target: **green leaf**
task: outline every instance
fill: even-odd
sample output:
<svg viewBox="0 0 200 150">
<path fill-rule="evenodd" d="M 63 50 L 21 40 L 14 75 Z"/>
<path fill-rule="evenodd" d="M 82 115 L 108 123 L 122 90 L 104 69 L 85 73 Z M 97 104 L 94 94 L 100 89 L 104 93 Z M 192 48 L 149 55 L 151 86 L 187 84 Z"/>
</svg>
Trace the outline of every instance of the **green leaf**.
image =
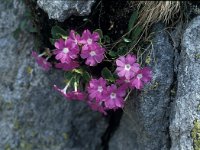
<svg viewBox="0 0 200 150">
<path fill-rule="evenodd" d="M 138 10 L 134 11 L 129 20 L 128 27 L 128 31 L 130 31 L 133 27 L 138 17 L 138 11 L 136 11 Z"/>
<path fill-rule="evenodd" d="M 143 30 L 141 29 L 143 28 L 138 26 L 132 33 L 131 36 L 132 41 L 137 41 L 139 37 Z"/>
<path fill-rule="evenodd" d="M 31 12 L 28 8 L 24 13 L 24 17 L 29 18 L 33 17 L 32 16 Z"/>
<path fill-rule="evenodd" d="M 115 77 L 114 79 L 113 75 L 110 70 L 106 67 L 104 68 L 103 69 L 101 73 L 102 77 L 111 82 L 114 82 L 115 81 Z"/>
<path fill-rule="evenodd" d="M 101 29 L 97 29 L 93 32 L 95 32 L 99 33 L 100 38 L 103 38 L 103 33 Z"/>
<path fill-rule="evenodd" d="M 57 40 L 58 39 L 49 38 L 50 41 L 53 46 Z"/>
<path fill-rule="evenodd" d="M 81 74 L 82 75 L 84 71 L 82 68 L 77 68 L 79 69 L 73 69 L 74 72 L 78 74 Z"/>
<path fill-rule="evenodd" d="M 109 53 L 108 54 L 112 57 L 116 57 L 117 56 L 117 52 L 113 51 L 109 51 Z"/>
<path fill-rule="evenodd" d="M 51 30 L 52 37 L 55 39 L 61 38 L 63 36 L 67 36 L 67 32 L 63 29 L 58 26 L 53 26 Z"/>
<path fill-rule="evenodd" d="M 73 76 L 74 78 L 74 74 L 73 73 L 69 71 L 70 72 L 65 72 L 65 74 L 64 75 L 67 80 L 70 80 Z"/>
<path fill-rule="evenodd" d="M 125 38 L 123 38 L 123 41 L 127 43 L 130 43 L 131 41 L 131 39 Z"/>
<path fill-rule="evenodd" d="M 120 56 L 125 55 L 128 51 L 129 50 L 127 46 L 125 45 L 121 45 L 120 47 L 119 45 L 117 52 L 118 56 Z"/>
<path fill-rule="evenodd" d="M 88 21 L 88 18 L 84 18 L 83 21 L 86 21 L 84 22 Z"/>
<path fill-rule="evenodd" d="M 82 75 L 84 81 L 87 82 L 89 81 L 91 77 L 90 78 L 90 74 L 86 71 L 84 71 Z"/>
<path fill-rule="evenodd" d="M 113 76 L 116 80 L 118 77 L 118 75 L 117 74 L 113 74 Z"/>
<path fill-rule="evenodd" d="M 28 31 L 31 33 L 36 33 L 37 32 L 37 28 L 32 26 L 29 28 L 28 27 Z"/>
<path fill-rule="evenodd" d="M 104 35 L 103 38 L 103 43 L 110 43 L 110 37 L 108 35 Z"/>
<path fill-rule="evenodd" d="M 61 35 L 62 38 L 66 40 L 68 37 L 69 36 L 63 35 Z"/>
<path fill-rule="evenodd" d="M 21 29 L 19 28 L 18 28 L 14 31 L 13 32 L 13 37 L 16 39 L 18 39 L 21 33 Z"/>
<path fill-rule="evenodd" d="M 20 23 L 20 27 L 23 31 L 28 25 L 28 21 L 26 20 L 22 20 Z"/>
</svg>

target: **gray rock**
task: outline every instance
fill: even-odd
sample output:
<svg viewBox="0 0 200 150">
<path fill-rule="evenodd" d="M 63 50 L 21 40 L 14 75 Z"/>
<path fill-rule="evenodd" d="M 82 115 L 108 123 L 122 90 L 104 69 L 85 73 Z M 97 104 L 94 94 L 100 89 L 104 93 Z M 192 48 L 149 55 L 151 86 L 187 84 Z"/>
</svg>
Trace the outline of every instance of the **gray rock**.
<svg viewBox="0 0 200 150">
<path fill-rule="evenodd" d="M 169 40 L 168 34 L 163 30 L 164 27 L 160 24 L 154 27 L 156 33 L 153 41 L 153 45 L 151 51 L 151 61 L 150 65 L 153 70 L 153 79 L 151 83 L 147 85 L 137 98 L 136 94 L 132 95 L 130 99 L 127 101 L 121 121 L 118 129 L 111 139 L 109 146 L 111 150 L 163 150 L 168 149 L 169 145 L 169 136 L 168 132 L 169 120 L 169 111 L 168 107 L 170 102 L 170 94 L 171 86 L 173 82 L 173 78 L 174 72 L 173 73 L 174 54 L 174 50 Z"/>
<path fill-rule="evenodd" d="M 25 31 L 21 32 L 18 39 L 14 39 L 12 34 L 18 27 L 23 18 L 22 16 L 25 10 L 23 4 L 17 0 L 12 0 L 10 1 L 6 1 L 0 4 L 0 53 L 0 111 L 0 149 L 10 150 L 8 149 L 21 150 L 89 150 L 87 149 L 94 150 L 101 148 L 101 138 L 107 127 L 107 125 L 104 119 L 101 115 L 90 110 L 85 103 L 69 101 L 67 101 L 58 93 L 52 88 L 53 84 L 57 83 L 60 87 L 64 86 L 63 77 L 63 72 L 52 70 L 49 72 L 45 72 L 40 69 L 30 55 L 34 45 L 32 36 Z"/>
<path fill-rule="evenodd" d="M 173 104 L 172 103 L 173 108 L 171 113 L 170 134 L 172 143 L 171 150 L 193 150 L 193 142 L 191 136 L 191 131 L 194 125 L 193 122 L 195 118 L 200 119 L 200 114 L 197 110 L 198 106 L 200 102 L 200 61 L 199 57 L 200 51 L 199 52 L 200 46 L 200 15 L 190 22 L 188 26 L 184 32 L 182 40 L 182 46 L 180 58 L 180 63 L 178 67 L 178 85 L 176 98 Z"/>
<path fill-rule="evenodd" d="M 81 16 L 85 16 L 90 14 L 92 5 L 95 3 L 95 0 L 55 0 L 37 0 L 37 2 L 38 6 L 42 8 L 48 15 L 50 19 L 55 19 L 61 22 L 62 22 L 69 17 L 73 15 Z"/>
</svg>

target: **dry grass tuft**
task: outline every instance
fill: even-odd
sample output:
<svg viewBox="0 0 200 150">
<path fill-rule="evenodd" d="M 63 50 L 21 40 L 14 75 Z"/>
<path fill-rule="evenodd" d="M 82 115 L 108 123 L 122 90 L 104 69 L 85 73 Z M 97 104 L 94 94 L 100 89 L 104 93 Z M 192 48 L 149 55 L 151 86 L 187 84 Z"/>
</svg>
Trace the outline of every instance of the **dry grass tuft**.
<svg viewBox="0 0 200 150">
<path fill-rule="evenodd" d="M 140 25 L 144 28 L 146 29 L 154 23 L 161 21 L 166 22 L 164 23 L 169 23 L 169 22 L 174 16 L 175 15 L 180 12 L 180 1 L 140 1 L 138 2 L 138 6 L 140 9 L 139 13 L 139 17 L 138 24 Z"/>
</svg>

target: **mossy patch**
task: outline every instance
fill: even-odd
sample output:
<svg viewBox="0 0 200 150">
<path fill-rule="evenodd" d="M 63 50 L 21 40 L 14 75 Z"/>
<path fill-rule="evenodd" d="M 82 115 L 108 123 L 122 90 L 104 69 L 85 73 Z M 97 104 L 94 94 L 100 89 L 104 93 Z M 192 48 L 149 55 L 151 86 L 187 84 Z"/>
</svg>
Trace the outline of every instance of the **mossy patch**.
<svg viewBox="0 0 200 150">
<path fill-rule="evenodd" d="M 21 150 L 32 150 L 32 144 L 25 142 L 27 141 L 22 140 L 20 143 L 20 146 Z"/>
<path fill-rule="evenodd" d="M 4 150 L 11 150 L 11 148 L 10 144 L 6 144 L 4 148 L 6 149 Z"/>
<path fill-rule="evenodd" d="M 194 126 L 191 132 L 191 134 L 193 141 L 193 146 L 194 150 L 200 150 L 200 120 L 195 119 L 194 122 Z"/>
<path fill-rule="evenodd" d="M 200 104 L 198 104 L 197 111 L 200 111 Z"/>
</svg>

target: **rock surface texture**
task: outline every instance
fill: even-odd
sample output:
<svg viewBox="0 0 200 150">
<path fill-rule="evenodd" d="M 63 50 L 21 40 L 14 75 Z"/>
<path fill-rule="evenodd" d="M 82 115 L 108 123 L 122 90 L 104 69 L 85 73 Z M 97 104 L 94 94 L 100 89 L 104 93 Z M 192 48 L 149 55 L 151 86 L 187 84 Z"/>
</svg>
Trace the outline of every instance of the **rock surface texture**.
<svg viewBox="0 0 200 150">
<path fill-rule="evenodd" d="M 96 0 L 55 0 L 37 0 L 37 2 L 38 6 L 42 8 L 48 15 L 50 19 L 55 19 L 61 22 L 62 22 L 69 17 L 73 15 L 82 16 L 89 15 L 91 11 L 91 8 L 95 1 Z"/>
<path fill-rule="evenodd" d="M 200 15 L 191 21 L 184 32 L 182 39 L 181 48 L 181 52 L 179 61 L 180 61 L 178 68 L 178 84 L 176 98 L 172 106 L 171 120 L 170 129 L 170 134 L 172 143 L 171 150 L 193 150 L 193 141 L 191 137 L 191 132 L 194 125 L 193 123 L 195 119 L 200 119 L 200 112 L 198 111 L 198 107 L 200 103 L 200 61 L 199 57 L 200 53 Z"/>
<path fill-rule="evenodd" d="M 32 35 L 26 31 L 22 31 L 17 39 L 13 37 L 13 32 L 17 30 L 25 20 L 23 16 L 26 11 L 25 7 L 21 1 L 17 0 L 8 0 L 0 3 L 0 91 L 0 150 L 101 150 L 109 145 L 109 150 L 187 150 L 200 149 L 200 147 L 194 148 L 194 141 L 191 136 L 191 132 L 194 127 L 194 119 L 200 120 L 200 112 L 198 111 L 200 102 L 200 16 L 193 19 L 182 32 L 184 33 L 179 35 L 174 32 L 170 35 L 162 24 L 155 25 L 153 29 L 155 33 L 153 38 L 153 42 L 148 51 L 151 59 L 149 65 L 153 70 L 153 80 L 140 92 L 135 93 L 127 100 L 123 115 L 119 126 L 104 146 L 102 143 L 102 137 L 107 134 L 108 130 L 114 123 L 108 124 L 103 116 L 89 109 L 84 103 L 72 101 L 67 101 L 58 93 L 52 88 L 54 83 L 60 87 L 64 87 L 63 72 L 56 70 L 45 72 L 38 67 L 33 59 L 30 55 L 34 45 L 34 39 Z M 62 22 L 71 15 L 88 15 L 95 0 L 37 0 L 37 4 L 48 13 L 50 19 L 55 19 Z M 196 143 L 200 142 L 198 135 Z"/>
<path fill-rule="evenodd" d="M 168 109 L 170 101 L 170 89 L 173 82 L 173 78 L 174 72 L 173 73 L 174 54 L 174 50 L 171 44 L 170 45 L 168 34 L 161 29 L 165 28 L 160 24 L 154 27 L 158 31 L 155 35 L 153 42 L 152 50 L 151 61 L 150 65 L 153 70 L 153 78 L 152 83 L 146 86 L 144 90 L 140 93 L 138 97 L 134 96 L 127 101 L 121 121 L 120 126 L 112 138 L 110 142 L 110 150 L 159 150 L 163 150 L 169 148 L 169 140 L 168 131 L 169 121 L 168 117 L 169 117 Z"/>
<path fill-rule="evenodd" d="M 0 149 L 3 150 L 78 150 L 82 149 L 95 150 L 101 147 L 101 138 L 107 127 L 107 125 L 104 119 L 101 115 L 90 110 L 85 104 L 78 102 L 71 102 L 67 101 L 58 93 L 53 90 L 52 86 L 56 83 L 60 87 L 64 86 L 63 77 L 63 73 L 53 70 L 47 73 L 40 69 L 30 55 L 34 45 L 33 38 L 29 33 L 21 32 L 20 36 L 17 40 L 13 36 L 13 32 L 18 28 L 25 10 L 24 5 L 17 0 L 7 1 L 0 4 L 0 76 L 0 137 Z"/>
</svg>

